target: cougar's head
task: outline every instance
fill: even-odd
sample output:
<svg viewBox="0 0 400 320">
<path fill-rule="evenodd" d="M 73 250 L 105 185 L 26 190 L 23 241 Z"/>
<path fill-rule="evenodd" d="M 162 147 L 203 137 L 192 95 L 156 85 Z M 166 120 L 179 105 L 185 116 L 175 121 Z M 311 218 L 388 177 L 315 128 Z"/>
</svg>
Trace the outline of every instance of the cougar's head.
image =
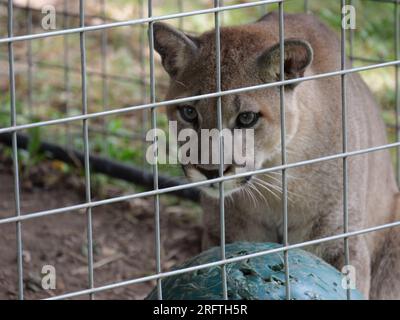
<svg viewBox="0 0 400 320">
<path fill-rule="evenodd" d="M 280 87 L 268 88 L 224 95 L 221 99 L 222 121 L 218 124 L 218 97 L 213 97 L 167 106 L 168 120 L 177 122 L 178 143 L 184 150 L 180 160 L 186 176 L 192 181 L 198 181 L 220 177 L 219 166 L 218 126 L 222 126 L 224 164 L 223 165 L 224 176 L 251 171 L 262 168 L 267 162 L 280 157 L 281 147 Z M 169 100 L 212 93 L 217 91 L 216 71 L 217 67 L 214 30 L 198 36 L 192 36 L 163 23 L 154 23 L 154 37 L 155 49 L 161 55 L 163 67 L 170 76 L 170 83 L 167 99 Z M 256 23 L 244 26 L 221 28 L 220 38 L 221 42 L 221 56 L 220 63 L 222 91 L 280 81 L 280 49 L 278 33 L 267 30 L 263 24 Z M 312 61 L 313 53 L 310 43 L 300 39 L 285 39 L 285 79 L 302 77 Z M 285 96 L 287 144 L 298 129 L 298 115 L 296 104 L 296 84 L 285 87 Z M 225 181 L 225 195 L 238 191 L 250 181 L 252 176 Z M 218 197 L 218 184 L 211 184 L 203 189 L 209 195 Z M 183 147 L 190 139 L 192 143 L 190 147 Z"/>
</svg>

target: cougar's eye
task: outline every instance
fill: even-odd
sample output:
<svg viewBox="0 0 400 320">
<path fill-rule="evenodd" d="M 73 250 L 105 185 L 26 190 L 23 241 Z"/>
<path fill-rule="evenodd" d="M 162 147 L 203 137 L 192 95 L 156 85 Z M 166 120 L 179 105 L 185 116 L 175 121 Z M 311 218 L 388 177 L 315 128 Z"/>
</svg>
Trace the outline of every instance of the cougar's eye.
<svg viewBox="0 0 400 320">
<path fill-rule="evenodd" d="M 183 120 L 190 123 L 193 123 L 197 121 L 198 115 L 196 109 L 190 106 L 180 106 L 178 109 Z"/>
<path fill-rule="evenodd" d="M 251 127 L 255 125 L 259 119 L 260 115 L 259 113 L 251 112 L 246 112 L 239 114 L 236 121 L 236 124 L 238 128 L 247 128 Z"/>
</svg>

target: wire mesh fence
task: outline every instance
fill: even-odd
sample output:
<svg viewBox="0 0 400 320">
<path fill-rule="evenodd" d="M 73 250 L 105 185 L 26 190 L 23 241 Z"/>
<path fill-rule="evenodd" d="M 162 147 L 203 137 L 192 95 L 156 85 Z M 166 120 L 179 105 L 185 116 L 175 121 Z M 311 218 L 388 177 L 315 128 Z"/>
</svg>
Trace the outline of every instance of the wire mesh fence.
<svg viewBox="0 0 400 320">
<path fill-rule="evenodd" d="M 179 12 L 160 15 L 155 14 L 155 5 L 152 0 L 138 2 L 136 18 L 118 21 L 107 17 L 106 10 L 108 3 L 104 0 L 100 0 L 100 11 L 98 15 L 90 15 L 85 12 L 86 4 L 84 0 L 80 0 L 77 13 L 71 13 L 68 1 L 63 1 L 63 12 L 56 12 L 62 23 L 62 29 L 35 33 L 33 29 L 33 20 L 38 13 L 28 3 L 26 7 L 13 4 L 12 0 L 0 3 L 7 9 L 7 34 L 1 34 L 0 46 L 7 46 L 7 52 L 0 57 L 8 63 L 8 74 L 9 104 L 5 103 L 0 111 L 10 117 L 9 125 L 0 128 L 0 134 L 10 134 L 12 139 L 12 151 L 16 215 L 0 219 L 0 225 L 15 224 L 17 245 L 18 298 L 24 300 L 23 237 L 23 225 L 25 221 L 68 212 L 72 219 L 74 213 L 84 210 L 86 215 L 88 289 L 61 294 L 51 299 L 63 299 L 89 295 L 92 299 L 97 293 L 143 282 L 156 280 L 157 284 L 158 298 L 163 299 L 162 280 L 167 277 L 215 266 L 221 266 L 224 299 L 228 298 L 226 266 L 230 263 L 283 251 L 286 280 L 286 298 L 291 300 L 289 253 L 290 249 L 301 248 L 336 240 L 343 240 L 346 266 L 351 263 L 348 240 L 352 237 L 400 226 L 399 221 L 354 231 L 349 231 L 348 184 L 348 158 L 388 149 L 396 149 L 397 174 L 400 178 L 400 82 L 399 11 L 400 1 L 392 0 L 382 1 L 394 6 L 394 36 L 393 43 L 396 55 L 394 59 L 356 56 L 354 52 L 354 31 L 341 28 L 341 70 L 292 79 L 285 79 L 284 32 L 285 0 L 242 1 L 238 3 L 224 3 L 220 0 L 215 0 L 207 8 L 185 11 L 185 1 L 177 1 L 173 9 Z M 91 141 L 95 133 L 104 137 L 113 136 L 137 141 L 134 147 L 145 151 L 147 147 L 145 140 L 148 129 L 157 129 L 159 124 L 158 108 L 212 98 L 216 98 L 217 128 L 222 131 L 222 98 L 229 95 L 260 90 L 275 87 L 280 89 L 281 165 L 273 167 L 228 176 L 224 176 L 224 153 L 220 151 L 219 176 L 205 181 L 193 182 L 165 188 L 159 186 L 159 167 L 156 162 L 152 165 L 153 181 L 152 190 L 99 200 L 93 200 L 91 188 Z M 93 208 L 143 197 L 154 197 L 155 250 L 156 272 L 147 276 L 96 286 L 93 256 Z M 79 137 L 84 157 L 85 203 L 21 214 L 21 206 L 18 149 L 18 133 L 37 128 L 60 128 L 64 128 L 58 139 L 68 148 L 74 145 L 74 137 Z M 219 185 L 220 239 L 220 260 L 203 265 L 171 271 L 162 270 L 160 214 L 160 195 L 207 185 L 212 183 Z M 154 23 L 160 21 L 177 20 L 180 27 L 185 28 L 184 18 L 200 15 L 212 15 L 215 30 L 216 88 L 214 92 L 164 101 L 156 89 L 165 90 L 167 84 L 155 82 L 158 78 L 155 62 Z M 233 258 L 226 258 L 224 183 L 231 180 L 271 172 L 282 172 L 282 197 L 283 247 Z M 256 8 L 263 12 L 267 12 L 270 5 L 277 5 L 279 14 L 280 76 L 279 81 L 247 87 L 223 90 L 221 83 L 221 28 L 226 12 Z M 342 134 L 343 140 L 341 153 L 298 162 L 288 162 L 286 145 L 285 88 L 296 83 L 335 77 L 341 77 Z M 340 159 L 343 163 L 343 233 L 295 244 L 289 242 L 288 200 L 287 171 L 291 169 L 325 162 Z M 347 109 L 347 78 L 349 74 L 391 67 L 395 69 L 396 142 L 359 150 L 348 150 Z M 37 88 L 32 74 L 37 66 L 50 70 L 59 70 L 63 95 L 61 111 L 48 120 L 34 108 Z M 137 42 L 133 51 L 137 58 L 137 69 L 130 75 L 110 72 L 109 47 L 108 40 L 124 27 L 136 27 Z M 49 62 L 34 58 L 33 43 L 45 39 L 57 39 L 61 51 L 62 63 Z M 19 114 L 16 99 L 16 63 L 26 63 L 26 102 L 23 113 Z M 98 41 L 89 44 L 97 49 L 99 68 L 89 69 L 88 64 L 88 36 L 92 33 L 96 34 Z M 107 126 L 107 117 L 124 116 L 129 128 L 122 133 L 114 131 Z M 115 84 L 128 85 L 126 92 L 131 97 L 125 102 L 136 101 L 121 106 L 119 97 L 113 97 L 111 82 Z M 90 101 L 89 78 L 98 81 L 102 101 Z M 25 17 L 23 26 L 27 29 L 19 34 L 15 33 L 16 11 Z M 337 10 L 343 21 L 345 12 L 341 10 L 347 4 L 354 5 L 354 1 L 339 0 Z M 15 54 L 16 46 L 22 43 L 26 46 L 25 56 Z M 355 67 L 345 64 L 348 52 L 352 63 L 371 63 Z M 304 12 L 311 12 L 310 1 L 301 0 Z M 73 48 L 71 43 L 76 40 L 73 36 L 78 36 L 79 48 Z M 224 140 L 219 136 L 219 149 L 223 150 Z M 104 138 L 105 149 L 110 148 L 108 139 Z M 71 114 L 72 105 L 81 107 Z M 94 104 L 100 107 L 92 110 L 88 107 Z M 157 139 L 151 143 L 157 149 Z M 352 296 L 348 289 L 348 300 Z M 139 122 L 136 112 L 140 112 Z M 142 166 L 147 166 L 143 158 Z M 111 109 L 113 102 L 117 107 Z M 156 161 L 158 152 L 154 151 Z M 16 120 L 23 119 L 22 123 Z"/>
</svg>

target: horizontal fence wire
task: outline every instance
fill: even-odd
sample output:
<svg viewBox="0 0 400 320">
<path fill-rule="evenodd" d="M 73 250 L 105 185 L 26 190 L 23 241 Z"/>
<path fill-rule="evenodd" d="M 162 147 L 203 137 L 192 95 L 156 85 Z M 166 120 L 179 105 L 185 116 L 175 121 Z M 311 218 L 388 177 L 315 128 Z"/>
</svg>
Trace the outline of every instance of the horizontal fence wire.
<svg viewBox="0 0 400 320">
<path fill-rule="evenodd" d="M 193 182 L 172 187 L 132 194 L 95 201 L 55 209 L 23 214 L 17 217 L 4 218 L 0 219 L 0 225 L 8 223 L 33 219 L 41 217 L 85 209 L 89 207 L 96 207 L 104 205 L 111 204 L 138 198 L 153 196 L 159 194 L 165 194 L 195 187 L 205 186 L 211 184 L 242 178 L 254 175 L 267 173 L 309 165 L 341 159 L 345 157 L 352 157 L 393 148 L 400 147 L 400 142 L 380 146 L 342 153 L 298 162 L 290 163 L 283 165 L 252 171 L 201 181 Z"/>
<path fill-rule="evenodd" d="M 57 300 L 71 298 L 92 293 L 96 293 L 108 290 L 111 290 L 126 286 L 132 285 L 144 282 L 156 280 L 160 278 L 165 278 L 195 271 L 242 261 L 267 255 L 307 247 L 341 239 L 359 236 L 373 232 L 376 232 L 391 228 L 400 227 L 400 221 L 396 222 L 390 223 L 369 228 L 365 228 L 360 230 L 349 232 L 345 234 L 338 234 L 331 236 L 290 245 L 277 248 L 244 255 L 222 260 L 191 267 L 184 268 L 155 275 L 147 276 L 130 280 L 123 281 L 112 284 L 97 287 L 97 288 L 78 291 L 61 295 L 47 299 L 48 300 Z"/>
<path fill-rule="evenodd" d="M 57 36 L 77 33 L 85 31 L 86 32 L 118 27 L 130 26 L 166 20 L 177 19 L 196 15 L 209 14 L 217 12 L 242 9 L 259 6 L 261 5 L 277 3 L 284 1 L 285 0 L 265 0 L 261 1 L 258 1 L 233 5 L 192 11 L 167 15 L 144 18 L 110 23 L 91 26 L 72 28 L 65 30 L 61 30 L 30 35 L 26 35 L 11 37 L 0 38 L 0 44 L 3 43 L 23 41 Z"/>
<path fill-rule="evenodd" d="M 158 102 L 139 105 L 99 112 L 90 113 L 83 115 L 73 116 L 38 122 L 20 125 L 16 125 L 4 128 L 0 128 L 0 133 L 19 131 L 33 128 L 59 124 L 86 119 L 92 119 L 104 116 L 108 116 L 132 112 L 139 110 L 148 109 L 155 107 L 165 107 L 178 104 L 205 99 L 215 98 L 217 97 L 246 92 L 265 89 L 275 87 L 300 83 L 306 81 L 316 80 L 346 74 L 367 71 L 380 68 L 391 67 L 398 65 L 400 65 L 400 59 L 388 62 L 343 70 L 334 71 L 320 74 L 287 80 L 234 89 L 182 98 L 167 100 Z"/>
<path fill-rule="evenodd" d="M 396 30 L 396 60 L 382 62 L 378 60 L 351 56 L 352 60 L 362 59 L 376 64 L 354 68 L 346 68 L 345 61 L 345 33 L 342 27 L 342 49 L 341 53 L 342 65 L 340 70 L 294 79 L 286 80 L 282 77 L 280 81 L 224 91 L 220 89 L 220 74 L 217 69 L 217 92 L 165 101 L 156 102 L 154 87 L 154 43 L 152 26 L 154 22 L 203 14 L 214 14 L 216 23 L 216 40 L 219 41 L 219 14 L 225 11 L 278 3 L 280 11 L 281 72 L 284 67 L 283 56 L 283 6 L 284 0 L 269 0 L 226 6 L 222 5 L 216 0 L 213 8 L 159 16 L 152 16 L 152 1 L 149 1 L 149 16 L 144 18 L 106 23 L 90 26 L 84 25 L 84 0 L 80 0 L 79 18 L 81 22 L 80 27 L 36 34 L 13 36 L 12 29 L 12 0 L 8 6 L 9 30 L 8 37 L 0 38 L 0 43 L 7 43 L 9 49 L 11 113 L 14 117 L 9 127 L 0 128 L 0 133 L 11 133 L 13 137 L 13 146 L 16 216 L 0 219 L 0 224 L 17 223 L 17 243 L 19 290 L 19 298 L 23 299 L 22 239 L 21 222 L 46 216 L 81 210 L 85 210 L 87 214 L 88 242 L 88 251 L 89 289 L 82 290 L 52 297 L 51 299 L 64 299 L 97 293 L 147 281 L 157 280 L 158 298 L 162 298 L 161 279 L 171 276 L 217 266 L 221 266 L 223 271 L 227 264 L 274 253 L 283 252 L 285 256 L 286 277 L 290 276 L 287 255 L 290 250 L 342 239 L 347 247 L 348 238 L 400 226 L 400 221 L 349 232 L 347 224 L 348 220 L 347 202 L 344 203 L 344 228 L 343 233 L 295 244 L 288 244 L 287 223 L 287 204 L 283 203 L 284 227 L 284 245 L 278 248 L 227 259 L 225 255 L 224 226 L 224 207 L 220 208 L 221 240 L 221 259 L 215 262 L 162 273 L 161 266 L 159 214 L 159 195 L 195 187 L 218 183 L 223 196 L 223 182 L 259 174 L 277 171 L 282 171 L 284 180 L 286 170 L 293 168 L 342 159 L 344 165 L 343 174 L 344 197 L 346 201 L 347 187 L 346 163 L 348 158 L 379 151 L 400 147 L 399 142 L 352 151 L 348 151 L 346 140 L 346 78 L 348 74 L 381 68 L 396 67 L 396 107 L 399 112 L 399 71 L 400 61 L 398 45 L 400 31 Z M 152 114 L 152 127 L 156 128 L 156 108 L 164 106 L 169 106 L 197 100 L 216 98 L 221 108 L 221 98 L 227 95 L 265 89 L 275 87 L 281 88 L 282 136 L 282 165 L 228 176 L 221 174 L 218 178 L 195 182 L 167 188 L 158 188 L 158 172 L 156 164 L 154 170 L 154 190 L 96 201 L 92 201 L 90 195 L 89 120 L 102 117 L 150 109 Z M 61 124 L 67 124 L 74 121 L 82 121 L 84 128 L 83 132 L 85 160 L 86 203 L 37 212 L 22 214 L 20 210 L 17 147 L 17 131 L 33 128 Z M 15 96 L 13 42 L 24 41 L 65 35 L 79 33 L 81 41 L 81 53 L 82 97 L 83 111 L 81 115 L 19 125 L 16 123 L 14 94 Z M 86 73 L 85 32 L 133 25 L 149 24 L 150 58 L 150 84 L 151 102 L 138 105 L 92 113 L 87 113 Z M 137 198 L 155 196 L 155 221 L 156 227 L 156 274 L 102 286 L 95 287 L 93 277 L 92 208 Z M 342 81 L 343 131 L 343 152 L 318 158 L 291 163 L 287 163 L 285 154 L 284 109 L 284 86 L 302 82 L 322 79 L 339 75 Z M 399 0 L 385 0 L 380 2 L 396 3 L 396 19 L 395 26 L 399 26 L 398 8 Z M 289 281 L 287 281 L 286 294 L 290 299 Z M 305 1 L 305 12 L 310 10 L 308 1 Z M 227 298 L 226 281 L 223 289 L 225 298 Z M 216 53 L 218 61 L 221 61 L 218 47 Z M 287 185 L 283 179 L 284 190 Z M 101 75 L 106 76 L 103 68 Z M 29 67 L 34 62 L 29 60 Z M 345 0 L 340 3 L 345 5 Z"/>
<path fill-rule="evenodd" d="M 29 12 L 30 12 L 31 15 L 33 11 L 34 12 L 42 13 L 41 9 L 30 6 L 29 0 L 27 0 L 25 5 L 19 4 L 18 2 L 14 1 L 13 6 L 15 9 L 22 10 Z M 80 16 L 78 11 L 78 13 L 71 12 L 70 10 L 66 9 L 65 5 L 62 10 L 57 10 L 57 15 L 63 16 L 67 16 L 73 18 L 79 19 Z M 99 15 L 93 15 L 86 13 L 84 18 L 91 19 L 99 19 Z M 0 5 L 2 5 L 7 6 L 9 1 L 0 0 Z M 107 18 L 106 20 L 111 22 L 115 22 L 119 20 L 117 20 L 112 18 Z M 68 1 L 69 0 L 64 0 L 64 3 L 67 3 Z"/>
<path fill-rule="evenodd" d="M 132 81 L 137 83 L 141 83 L 145 81 L 145 80 L 138 77 L 108 73 L 106 73 L 88 68 L 86 74 L 96 76 L 101 78 L 104 77 L 120 82 Z M 71 72 L 77 73 L 77 74 L 81 72 L 79 68 L 72 67 L 59 64 L 53 62 L 49 62 L 38 60 L 32 60 L 28 62 L 33 66 L 34 65 L 45 68 L 52 69 L 62 69 Z M 0 59 L 7 59 L 6 55 L 0 54 Z M 23 62 L 23 59 L 14 58 L 16 62 Z"/>
</svg>

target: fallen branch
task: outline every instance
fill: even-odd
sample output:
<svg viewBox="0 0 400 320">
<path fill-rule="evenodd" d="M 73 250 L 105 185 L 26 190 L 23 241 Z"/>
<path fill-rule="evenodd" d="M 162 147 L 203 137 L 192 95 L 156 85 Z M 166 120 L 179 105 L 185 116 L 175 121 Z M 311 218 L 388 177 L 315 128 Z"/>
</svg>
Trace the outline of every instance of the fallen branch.
<svg viewBox="0 0 400 320">
<path fill-rule="evenodd" d="M 125 257 L 125 255 L 123 254 L 116 254 L 116 255 L 109 257 L 107 257 L 93 264 L 93 270 L 100 268 L 108 264 L 116 261 Z M 71 271 L 71 273 L 73 276 L 81 274 L 87 274 L 88 272 L 88 267 L 86 266 L 82 267 L 80 267 Z"/>
<path fill-rule="evenodd" d="M 108 159 L 103 157 L 90 155 L 90 171 L 104 174 L 110 177 L 134 183 L 142 186 L 149 190 L 153 190 L 153 174 L 144 170 Z M 51 158 L 67 163 L 76 167 L 84 167 L 84 155 L 83 153 L 73 149 L 66 149 L 58 145 L 46 142 L 42 142 L 38 150 Z M 181 198 L 190 200 L 195 202 L 199 202 L 199 189 L 191 188 L 172 192 L 170 193 Z M 159 188 L 162 189 L 182 185 L 183 183 L 176 179 L 159 175 Z M 22 134 L 17 134 L 17 144 L 19 149 L 28 149 L 29 143 L 29 137 Z M 8 146 L 12 146 L 12 133 L 0 134 L 0 142 Z"/>
</svg>

